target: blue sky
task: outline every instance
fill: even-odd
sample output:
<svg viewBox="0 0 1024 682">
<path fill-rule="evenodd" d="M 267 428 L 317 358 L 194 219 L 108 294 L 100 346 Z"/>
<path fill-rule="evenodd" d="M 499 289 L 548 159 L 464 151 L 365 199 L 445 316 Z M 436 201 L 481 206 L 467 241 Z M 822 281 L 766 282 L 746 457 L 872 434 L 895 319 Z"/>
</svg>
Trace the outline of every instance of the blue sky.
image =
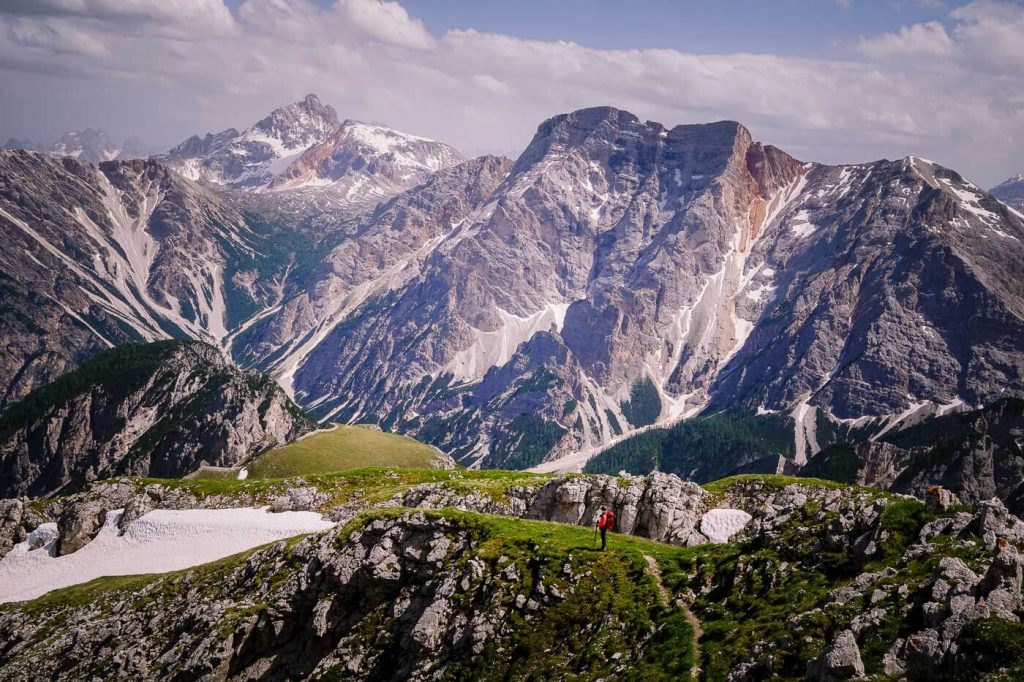
<svg viewBox="0 0 1024 682">
<path fill-rule="evenodd" d="M 0 135 L 50 140 L 69 128 L 98 127 L 118 138 L 134 135 L 155 146 L 169 146 L 194 133 L 246 127 L 272 109 L 315 91 L 344 117 L 373 121 L 454 144 L 466 154 L 495 153 L 517 156 L 544 118 L 585 106 L 612 105 L 667 125 L 731 119 L 747 125 L 756 139 L 779 146 L 799 158 L 834 163 L 859 162 L 917 154 L 953 167 L 986 187 L 1024 169 L 1024 0 L 675 0 L 614 1 L 608 0 L 177 0 L 173 3 L 113 0 L 5 0 L 0 3 Z"/>
<path fill-rule="evenodd" d="M 708 3 L 694 0 L 648 0 L 629 2 L 622 0 L 516 0 L 512 2 L 461 0 L 408 0 L 402 4 L 437 35 L 451 28 L 473 28 L 480 31 L 503 33 L 527 39 L 572 41 L 592 47 L 609 49 L 666 48 L 706 53 L 761 52 L 794 56 L 824 56 L 846 52 L 857 37 L 884 32 L 908 24 L 946 18 L 951 7 L 964 3 L 917 2 L 912 0 L 851 0 L 846 4 L 825 0 L 722 0 Z"/>
<path fill-rule="evenodd" d="M 606 49 L 663 48 L 712 53 L 731 52 L 760 52 L 804 57 L 844 54 L 859 37 L 931 20 L 945 21 L 951 9 L 968 3 L 949 0 L 735 0 L 512 0 L 404 0 L 401 4 L 436 36 L 450 29 L 468 29 L 512 35 L 520 38 L 546 41 L 563 40 Z M 315 0 L 317 4 L 328 8 L 334 0 Z M 237 9 L 243 0 L 230 0 L 227 4 Z"/>
</svg>

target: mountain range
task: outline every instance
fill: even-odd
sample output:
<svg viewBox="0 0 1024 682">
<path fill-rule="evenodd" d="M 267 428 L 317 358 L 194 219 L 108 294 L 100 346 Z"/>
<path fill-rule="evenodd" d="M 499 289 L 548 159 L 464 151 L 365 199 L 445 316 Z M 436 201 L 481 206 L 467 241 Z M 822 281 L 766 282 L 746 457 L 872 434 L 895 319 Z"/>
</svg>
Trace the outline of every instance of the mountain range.
<svg viewBox="0 0 1024 682">
<path fill-rule="evenodd" d="M 5 301 L 0 324 L 6 352 L 0 370 L 3 404 L 11 404 L 110 346 L 173 337 L 206 340 L 244 366 L 269 372 L 317 420 L 374 422 L 439 446 L 467 466 L 577 468 L 602 449 L 637 433 L 728 409 L 781 421 L 792 436 L 791 461 L 803 466 L 839 432 L 874 434 L 924 417 L 978 407 L 1024 387 L 1024 287 L 1016 275 L 1024 258 L 1024 221 L 1004 183 L 995 197 L 940 164 L 916 157 L 840 166 L 806 162 L 759 142 L 736 121 L 667 127 L 606 106 L 548 118 L 518 159 L 464 158 L 449 145 L 340 117 L 313 95 L 271 113 L 246 130 L 196 136 L 149 160 L 101 162 L 25 151 L 0 151 L 0 213 Z M 727 470 L 752 462 L 747 455 L 719 463 Z"/>
<path fill-rule="evenodd" d="M 3 149 L 25 149 L 43 152 L 60 156 L 67 156 L 92 163 L 114 160 L 127 160 L 147 157 L 150 152 L 143 142 L 134 137 L 126 139 L 123 143 L 117 144 L 103 131 L 89 128 L 78 131 L 70 131 L 63 134 L 54 142 L 47 144 L 37 143 L 26 139 L 22 140 L 11 138 L 4 144 Z"/>
<path fill-rule="evenodd" d="M 1022 679 L 1024 666 L 1024 429 L 1024 226 L 1019 177 L 986 192 L 952 170 L 918 157 L 836 166 L 796 159 L 732 121 L 667 127 L 608 106 L 584 109 L 546 119 L 519 158 L 465 157 L 444 143 L 348 119 L 310 94 L 245 128 L 194 136 L 159 156 L 126 160 L 112 145 L 68 139 L 61 148 L 0 151 L 0 679 L 221 679 L 940 680 Z"/>
</svg>

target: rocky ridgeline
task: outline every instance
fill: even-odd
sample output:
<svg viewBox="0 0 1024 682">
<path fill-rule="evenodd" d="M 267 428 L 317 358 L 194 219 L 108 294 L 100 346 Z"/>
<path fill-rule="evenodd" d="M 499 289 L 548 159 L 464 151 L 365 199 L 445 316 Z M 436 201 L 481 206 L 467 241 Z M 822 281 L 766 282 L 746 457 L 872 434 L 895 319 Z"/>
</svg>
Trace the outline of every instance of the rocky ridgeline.
<svg viewBox="0 0 1024 682">
<path fill-rule="evenodd" d="M 143 484 L 129 479 L 94 484 L 87 492 L 43 504 L 17 500 L 0 502 L 0 554 L 45 520 L 58 522 L 63 554 L 89 541 L 109 509 L 125 507 L 124 526 L 150 509 L 268 505 L 277 510 L 319 510 L 340 524 L 336 529 L 231 561 L 89 597 L 87 605 L 63 599 L 40 608 L 10 606 L 0 610 L 0 672 L 15 679 L 38 667 L 43 675 L 60 659 L 64 675 L 92 671 L 101 676 L 151 678 L 172 676 L 244 679 L 317 675 L 329 671 L 358 678 L 421 679 L 483 674 L 482 664 L 508 671 L 521 639 L 563 617 L 586 641 L 579 651 L 547 650 L 548 665 L 576 666 L 589 678 L 629 675 L 645 667 L 653 633 L 671 631 L 666 623 L 587 614 L 577 595 L 595 593 L 598 572 L 588 551 L 550 557 L 534 543 L 536 529 L 507 517 L 590 525 L 602 503 L 617 510 L 620 532 L 696 548 L 667 565 L 666 584 L 677 603 L 687 603 L 704 625 L 704 667 L 710 679 L 763 679 L 774 675 L 812 679 L 978 679 L 1001 664 L 991 659 L 984 629 L 1020 622 L 1024 524 L 996 500 L 965 508 L 938 488 L 927 501 L 848 486 L 773 477 L 743 477 L 706 489 L 659 472 L 646 477 L 568 476 L 495 488 L 453 471 L 446 481 L 405 486 L 396 472 L 383 472 L 379 486 L 396 483 L 391 494 L 339 493 L 321 479 L 287 481 L 231 494 L 205 495 L 184 485 Z M 706 544 L 708 511 L 744 510 L 751 518 L 728 546 Z M 656 620 L 665 617 L 638 582 L 642 566 L 615 584 Z M 618 657 L 572 658 L 598 641 L 615 643 L 599 650 Z"/>
<path fill-rule="evenodd" d="M 531 543 L 510 544 L 501 555 L 490 555 L 480 549 L 488 529 L 471 521 L 452 521 L 407 511 L 392 518 L 373 519 L 353 530 L 337 529 L 303 539 L 292 547 L 284 541 L 231 566 L 195 569 L 179 577 L 156 579 L 131 591 L 106 591 L 80 604 L 59 603 L 40 617 L 27 610 L 0 611 L 0 663 L 5 679 L 29 679 L 59 675 L 71 678 L 162 679 L 302 679 L 313 677 L 416 680 L 510 674 L 533 668 L 585 669 L 609 675 L 641 665 L 653 626 L 642 610 L 654 591 L 641 573 L 625 579 L 617 588 L 637 604 L 639 620 L 626 619 L 613 608 L 572 636 L 581 646 L 558 651 L 522 647 L 522 640 L 532 627 L 547 628 L 556 614 L 588 613 L 604 578 L 593 556 L 556 562 L 528 548 Z M 593 661 L 593 652 L 607 648 L 609 656 Z"/>
<path fill-rule="evenodd" d="M 697 484 L 685 481 L 673 475 L 656 472 L 646 476 L 562 476 L 540 487 L 515 486 L 508 488 L 505 501 L 496 501 L 486 494 L 462 494 L 443 484 L 426 484 L 417 486 L 398 498 L 403 506 L 420 507 L 434 509 L 452 507 L 487 513 L 590 526 L 596 523 L 601 505 L 616 511 L 616 527 L 618 532 L 679 545 L 705 544 L 710 540 L 699 531 L 703 515 L 713 507 L 713 497 Z"/>
<path fill-rule="evenodd" d="M 247 506 L 268 506 L 275 511 L 319 511 L 332 521 L 343 523 L 371 507 L 452 508 L 487 514 L 591 526 L 597 521 L 601 505 L 613 508 L 617 515 L 617 532 L 677 545 L 698 545 L 712 541 L 702 531 L 703 516 L 721 502 L 698 485 L 659 471 L 647 476 L 591 476 L 565 475 L 535 486 L 511 485 L 499 495 L 489 490 L 473 490 L 461 485 L 457 473 L 447 482 L 413 485 L 397 492 L 387 500 L 373 502 L 365 500 L 360 493 L 338 497 L 328 484 L 297 479 L 223 494 L 204 495 L 184 486 L 140 482 L 136 478 L 98 482 L 84 492 L 46 502 L 13 499 L 0 501 L 0 557 L 42 523 L 57 522 L 60 540 L 56 551 L 61 555 L 73 552 L 91 541 L 103 526 L 108 511 L 126 509 L 119 523 L 122 531 L 133 521 L 153 509 L 211 509 Z M 381 475 L 387 486 L 389 471 Z"/>
</svg>

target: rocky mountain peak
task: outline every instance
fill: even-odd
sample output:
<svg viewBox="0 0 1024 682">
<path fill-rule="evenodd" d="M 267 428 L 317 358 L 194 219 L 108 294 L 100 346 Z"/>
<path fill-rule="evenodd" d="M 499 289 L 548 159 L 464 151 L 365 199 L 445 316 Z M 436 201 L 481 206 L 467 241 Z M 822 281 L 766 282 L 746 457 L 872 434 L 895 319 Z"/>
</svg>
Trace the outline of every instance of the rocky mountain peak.
<svg viewBox="0 0 1024 682">
<path fill-rule="evenodd" d="M 1017 174 L 996 186 L 990 190 L 991 194 L 1008 205 L 1018 210 L 1024 210 L 1024 174 Z"/>
<path fill-rule="evenodd" d="M 379 202 L 423 181 L 430 173 L 463 162 L 465 158 L 453 147 L 425 138 L 406 134 L 389 128 L 348 119 L 341 123 L 333 106 L 323 104 L 314 93 L 301 100 L 274 110 L 254 125 L 240 133 L 234 129 L 201 138 L 194 135 L 161 158 L 185 177 L 241 189 L 260 191 L 317 188 L 318 196 L 330 192 L 324 200 L 331 204 L 350 206 L 353 211 L 372 207 Z"/>
<path fill-rule="evenodd" d="M 336 192 L 346 197 L 354 197 L 357 193 L 366 199 L 387 197 L 421 182 L 432 173 L 465 161 L 464 157 L 453 147 L 427 138 L 407 134 L 385 126 L 366 123 L 349 119 L 345 121 L 320 142 L 308 148 L 269 185 L 270 189 L 287 189 L 310 185 L 332 185 Z"/>
<path fill-rule="evenodd" d="M 253 126 L 251 131 L 257 131 L 280 140 L 286 149 L 294 149 L 316 141 L 339 126 L 338 114 L 332 106 L 323 104 L 315 94 L 309 94 L 299 101 L 276 109 Z"/>
</svg>

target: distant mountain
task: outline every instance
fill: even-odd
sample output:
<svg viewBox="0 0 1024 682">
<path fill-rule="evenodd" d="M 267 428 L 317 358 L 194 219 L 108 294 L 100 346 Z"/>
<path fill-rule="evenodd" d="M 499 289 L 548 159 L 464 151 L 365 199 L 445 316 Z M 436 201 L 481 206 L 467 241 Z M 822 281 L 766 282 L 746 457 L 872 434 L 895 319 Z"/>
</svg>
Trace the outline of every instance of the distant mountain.
<svg viewBox="0 0 1024 682">
<path fill-rule="evenodd" d="M 117 159 L 126 160 L 146 157 L 149 153 L 145 145 L 136 138 L 130 138 L 119 144 L 115 143 L 103 131 L 89 128 L 79 131 L 66 132 L 51 144 L 41 144 L 26 140 L 11 138 L 4 144 L 4 149 L 25 149 L 72 157 L 86 162 L 95 163 Z"/>
<path fill-rule="evenodd" d="M 347 120 L 341 124 L 334 108 L 323 104 L 316 95 L 310 94 L 301 101 L 275 110 L 252 127 L 241 132 L 231 129 L 201 138 L 194 136 L 158 158 L 186 177 L 240 189 L 282 190 L 312 187 L 330 187 L 341 200 L 369 206 L 421 182 L 432 172 L 461 162 L 465 159 L 452 147 L 424 138 L 410 136 L 388 128 Z"/>
<path fill-rule="evenodd" d="M 317 427 L 268 376 L 237 370 L 214 348 L 198 342 L 166 341 L 151 344 L 127 345 L 101 353 L 77 369 L 12 405 L 0 418 L 0 497 L 41 496 L 55 491 L 70 483 L 89 481 L 121 474 L 178 477 L 197 469 L 200 464 L 234 466 L 266 448 L 288 442 Z"/>
<path fill-rule="evenodd" d="M 255 188 L 265 186 L 306 149 L 322 141 L 340 125 L 334 107 L 322 104 L 316 95 L 309 94 L 302 101 L 276 109 L 251 127 L 240 133 L 233 128 L 201 138 L 195 135 L 157 158 L 188 178 L 239 188 Z"/>
<path fill-rule="evenodd" d="M 951 170 L 916 157 L 840 167 L 803 162 L 756 140 L 736 121 L 666 127 L 607 106 L 577 111 L 546 120 L 517 161 L 484 157 L 434 170 L 458 159 L 422 140 L 353 122 L 337 123 L 332 110 L 311 97 L 269 116 L 250 131 L 192 139 L 180 148 L 195 157 L 243 160 L 241 137 L 270 155 L 232 178 L 260 179 L 259 191 L 227 191 L 188 180 L 156 161 L 90 165 L 28 152 L 0 152 L 1 281 L 8 289 L 0 326 L 6 348 L 2 378 L 8 403 L 109 345 L 173 335 L 209 340 L 246 365 L 268 371 L 318 419 L 371 422 L 421 438 L 471 466 L 579 468 L 596 453 L 639 432 L 731 411 L 772 421 L 772 444 L 792 436 L 792 450 L 757 443 L 754 426 L 709 421 L 700 434 L 747 429 L 736 461 L 698 462 L 705 470 L 756 464 L 766 453 L 800 465 L 848 431 L 879 433 L 930 415 L 977 407 L 1024 385 L 1024 218 Z M 358 184 L 370 208 L 356 216 L 342 192 Z M 300 149 L 292 161 L 270 170 L 275 147 Z"/>
<path fill-rule="evenodd" d="M 1019 210 L 1024 210 L 1024 174 L 1019 174 L 1008 179 L 990 190 L 991 194 L 1005 203 Z"/>
<path fill-rule="evenodd" d="M 425 138 L 412 136 L 384 127 L 347 120 L 326 139 L 305 151 L 270 183 L 270 189 L 287 189 L 296 187 L 333 185 L 347 197 L 368 196 L 391 196 L 423 181 L 433 172 L 459 164 L 465 160 L 460 153 L 450 146 Z"/>
</svg>

